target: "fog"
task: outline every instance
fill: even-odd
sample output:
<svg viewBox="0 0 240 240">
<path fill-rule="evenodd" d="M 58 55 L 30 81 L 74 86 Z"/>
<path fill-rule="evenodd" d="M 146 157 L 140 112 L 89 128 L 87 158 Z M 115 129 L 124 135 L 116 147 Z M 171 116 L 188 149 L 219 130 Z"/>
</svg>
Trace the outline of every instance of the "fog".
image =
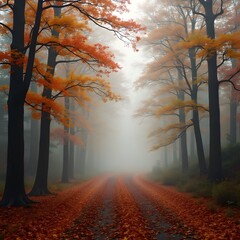
<svg viewBox="0 0 240 240">
<path fill-rule="evenodd" d="M 121 43 L 115 42 L 115 47 L 112 48 L 122 68 L 119 73 L 112 76 L 110 81 L 117 92 L 120 84 L 121 90 L 120 95 L 124 96 L 120 102 L 106 103 L 100 103 L 94 111 L 90 112 L 90 118 L 93 128 L 93 132 L 89 134 L 88 139 L 89 146 L 94 145 L 88 148 L 86 161 L 89 169 L 93 168 L 99 171 L 130 172 L 134 172 L 149 171 L 156 162 L 159 153 L 149 153 L 149 141 L 147 137 L 149 129 L 148 123 L 143 124 L 141 119 L 134 117 L 134 115 L 142 99 L 142 92 L 136 90 L 134 83 L 141 73 L 144 60 L 141 52 L 137 52 Z"/>
<path fill-rule="evenodd" d="M 147 133 L 143 126 L 139 124 L 139 119 L 136 119 L 132 116 L 136 107 L 133 100 L 130 98 L 127 103 L 123 104 L 114 103 L 115 106 L 111 106 L 111 110 L 118 111 L 114 117 L 112 113 L 107 111 L 108 106 L 102 106 L 99 114 L 93 113 L 92 114 L 97 122 L 93 131 L 90 135 L 89 133 L 88 144 L 94 145 L 87 150 L 87 162 L 91 167 L 91 162 L 94 161 L 94 167 L 102 171 L 108 170 L 115 171 L 138 171 L 149 170 L 153 164 L 153 160 L 151 161 L 146 140 Z"/>
</svg>

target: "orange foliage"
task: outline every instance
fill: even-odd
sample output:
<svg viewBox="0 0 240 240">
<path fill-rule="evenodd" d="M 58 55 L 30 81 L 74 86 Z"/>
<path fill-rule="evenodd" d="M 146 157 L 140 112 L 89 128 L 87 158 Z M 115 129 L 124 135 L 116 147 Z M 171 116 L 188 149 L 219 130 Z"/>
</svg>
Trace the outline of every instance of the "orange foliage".
<svg viewBox="0 0 240 240">
<path fill-rule="evenodd" d="M 209 110 L 205 106 L 200 104 L 196 104 L 193 100 L 187 100 L 183 101 L 179 99 L 172 99 L 169 105 L 166 105 L 160 108 L 155 111 L 156 116 L 165 115 L 173 113 L 177 110 L 181 108 L 185 108 L 184 109 L 186 113 L 193 109 L 199 109 L 200 113 L 201 111 L 205 111 Z"/>
<path fill-rule="evenodd" d="M 27 94 L 26 98 L 26 102 L 30 104 L 29 107 L 34 111 L 33 116 L 33 117 L 38 119 L 40 117 L 38 112 L 35 111 L 41 111 L 43 108 L 43 111 L 49 112 L 57 121 L 67 126 L 69 126 L 69 115 L 63 105 L 54 100 L 50 98 L 51 99 L 41 96 L 40 94 L 29 91 Z"/>
</svg>

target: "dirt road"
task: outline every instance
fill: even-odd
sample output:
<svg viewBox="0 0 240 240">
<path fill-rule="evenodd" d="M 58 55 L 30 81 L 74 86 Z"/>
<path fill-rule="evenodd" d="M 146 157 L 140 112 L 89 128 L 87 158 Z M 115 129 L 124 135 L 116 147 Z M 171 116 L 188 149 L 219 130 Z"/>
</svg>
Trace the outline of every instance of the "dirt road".
<svg viewBox="0 0 240 240">
<path fill-rule="evenodd" d="M 219 212 L 211 212 L 207 207 L 204 201 L 199 199 L 195 199 L 186 194 L 177 192 L 175 189 L 163 186 L 157 183 L 152 182 L 140 176 L 123 176 L 107 175 L 98 177 L 60 193 L 58 195 L 36 198 L 40 203 L 36 204 L 29 208 L 22 208 L 0 209 L 0 230 L 5 239 L 51 239 L 72 240 L 76 239 L 89 240 L 103 240 L 107 239 L 126 240 L 152 240 L 156 239 L 160 240 L 171 239 L 175 240 L 182 239 L 236 239 L 240 239 L 240 223 L 234 219 L 229 219 Z"/>
</svg>

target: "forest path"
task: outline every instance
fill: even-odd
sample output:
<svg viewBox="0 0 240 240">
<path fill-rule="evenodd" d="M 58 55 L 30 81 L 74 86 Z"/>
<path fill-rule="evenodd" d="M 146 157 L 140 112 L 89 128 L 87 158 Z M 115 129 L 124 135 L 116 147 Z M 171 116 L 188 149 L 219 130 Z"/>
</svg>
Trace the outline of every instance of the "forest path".
<svg viewBox="0 0 240 240">
<path fill-rule="evenodd" d="M 104 192 L 97 194 L 94 199 L 92 199 L 74 222 L 71 227 L 66 230 L 61 236 L 61 240 L 72 239 L 77 239 L 88 240 L 92 239 L 96 240 L 115 239 L 148 240 L 160 239 L 158 240 L 171 239 L 177 240 L 180 239 L 187 239 L 185 235 L 190 235 L 190 231 L 182 231 L 183 229 L 174 227 L 172 224 L 167 222 L 162 215 L 162 212 L 158 211 L 157 207 L 154 202 L 149 199 L 148 198 L 139 186 L 133 177 L 127 176 L 113 176 L 108 179 Z M 191 234 L 193 238 L 192 231 Z"/>
<path fill-rule="evenodd" d="M 227 218 L 222 211 L 213 212 L 207 206 L 205 200 L 192 198 L 187 194 L 177 192 L 174 188 L 166 187 L 158 183 L 152 182 L 141 176 L 125 176 L 106 175 L 97 177 L 55 195 L 33 198 L 41 202 L 26 208 L 12 208 L 8 209 L 4 208 L 0 208 L 0 231 L 4 237 L 0 239 L 27 239 L 37 239 L 41 240 L 50 239 L 72 240 L 76 239 L 89 240 L 103 240 L 107 239 L 126 240 L 140 240 L 189 239 L 225 239 L 240 239 L 240 224 L 239 219 L 232 218 Z"/>
</svg>

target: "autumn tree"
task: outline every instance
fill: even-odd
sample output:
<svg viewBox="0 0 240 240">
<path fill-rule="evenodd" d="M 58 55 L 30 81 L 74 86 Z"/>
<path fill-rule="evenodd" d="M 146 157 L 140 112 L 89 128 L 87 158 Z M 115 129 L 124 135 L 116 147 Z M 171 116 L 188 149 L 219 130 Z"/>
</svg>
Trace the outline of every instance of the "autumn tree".
<svg viewBox="0 0 240 240">
<path fill-rule="evenodd" d="M 164 91 L 178 95 L 179 100 L 183 101 L 181 105 L 179 105 L 179 117 L 181 127 L 177 128 L 180 134 L 175 133 L 175 137 L 173 137 L 171 142 L 175 141 L 177 135 L 181 138 L 182 145 L 185 146 L 184 142 L 186 142 L 184 135 L 188 126 L 193 126 L 195 135 L 199 164 L 200 174 L 206 173 L 206 164 L 200 128 L 200 123 L 199 110 L 204 109 L 204 107 L 198 104 L 198 88 L 202 85 L 200 69 L 202 63 L 202 59 L 197 61 L 196 56 L 198 49 L 193 43 L 193 47 L 185 48 L 181 47 L 181 42 L 188 41 L 188 37 L 193 34 L 197 27 L 202 28 L 201 20 L 192 14 L 193 7 L 191 1 L 182 1 L 181 4 L 176 1 L 171 3 L 167 2 L 161 3 L 160 11 L 155 11 L 155 13 L 152 20 L 158 27 L 152 30 L 146 40 L 146 46 L 151 46 L 154 52 L 154 59 L 152 63 L 148 64 L 147 70 L 140 79 L 145 79 L 147 83 L 153 80 L 162 79 L 163 92 Z M 176 73 L 169 75 L 169 82 L 173 79 L 183 79 L 179 82 L 184 82 L 179 85 L 175 82 L 166 88 L 166 73 L 164 77 L 164 72 L 174 72 L 174 68 Z M 185 111 L 191 105 L 192 107 L 192 120 L 184 125 Z M 187 100 L 185 106 L 184 103 L 185 95 L 193 101 L 190 105 L 188 101 Z M 169 109 L 176 109 L 178 105 L 174 106 L 170 103 L 169 105 Z M 174 14 L 168 15 L 169 7 Z M 172 124 L 173 131 L 176 131 L 176 125 Z M 182 150 L 183 157 L 187 160 L 186 153 L 184 155 Z M 170 130 L 169 126 L 166 126 L 166 130 Z M 170 113 L 165 112 L 165 115 L 169 115 Z"/>
<path fill-rule="evenodd" d="M 220 118 L 219 91 L 219 85 L 222 83 L 230 83 L 237 91 L 238 89 L 236 83 L 234 82 L 234 78 L 239 72 L 239 66 L 233 69 L 229 73 L 224 73 L 222 67 L 229 65 L 229 59 L 235 60 L 239 59 L 239 45 L 236 37 L 240 32 L 224 33 L 224 28 L 222 32 L 217 29 L 218 23 L 218 17 L 221 16 L 221 20 L 227 23 L 227 22 L 223 15 L 227 7 L 227 2 L 221 1 L 217 2 L 211 1 L 199 1 L 199 4 L 204 8 L 204 12 L 194 10 L 194 13 L 203 17 L 206 23 L 206 30 L 207 36 L 204 43 L 199 45 L 203 48 L 202 54 L 205 55 L 208 67 L 208 84 L 209 106 L 210 121 L 209 125 L 210 131 L 210 144 L 209 167 L 209 179 L 213 181 L 218 181 L 223 178 L 222 171 L 221 149 Z"/>
<path fill-rule="evenodd" d="M 223 178 L 222 172 L 221 153 L 221 145 L 220 122 L 220 116 L 219 93 L 219 86 L 217 70 L 217 54 L 216 49 L 212 48 L 209 52 L 207 57 L 208 75 L 208 87 L 209 109 L 209 118 L 210 140 L 209 165 L 209 179 L 216 181 Z M 210 39 L 215 39 L 215 21 L 217 17 L 223 14 L 223 1 L 219 1 L 221 2 L 220 8 L 218 12 L 214 13 L 213 8 L 213 4 L 214 4 L 212 0 L 205 1 L 203 0 L 199 0 L 199 3 L 204 7 L 205 13 L 197 12 L 196 11 L 193 13 L 203 16 L 205 20 L 206 24 L 206 30 L 207 34 Z"/>
<path fill-rule="evenodd" d="M 36 177 L 34 183 L 33 188 L 30 193 L 30 195 L 45 194 L 49 193 L 47 186 L 47 177 L 49 161 L 50 130 L 51 114 L 51 108 L 47 104 L 43 102 L 42 105 L 41 115 L 40 132 L 39 148 L 38 163 Z M 54 47 L 50 45 L 48 49 L 47 71 L 44 77 L 50 85 L 51 80 L 50 79 L 54 74 L 56 66 L 57 51 Z M 45 85 L 43 89 L 42 96 L 43 98 L 50 99 L 52 94 L 52 90 Z M 54 8 L 54 17 L 59 19 L 61 12 L 61 8 Z M 54 27 L 51 31 L 51 36 L 58 39 L 59 33 Z"/>
<path fill-rule="evenodd" d="M 25 98 L 31 81 L 36 45 L 38 32 L 40 25 L 41 14 L 42 1 L 40 0 L 37 7 L 38 13 L 35 17 L 35 22 L 31 36 L 31 40 L 29 48 L 27 64 L 26 65 L 26 71 L 24 71 L 24 58 L 26 53 L 26 49 L 24 40 L 25 28 L 25 1 L 15 1 L 11 4 L 9 1 L 1 2 L 0 10 L 12 12 L 12 28 L 4 22 L 1 22 L 1 26 L 5 27 L 10 33 L 12 37 L 10 58 L 6 59 L 10 61 L 10 85 L 8 99 L 8 139 L 7 162 L 7 169 L 5 186 L 1 204 L 5 206 L 14 206 L 23 205 L 31 202 L 26 195 L 24 185 L 24 135 L 23 131 L 24 105 Z M 3 55 L 0 60 L 6 60 Z"/>
<path fill-rule="evenodd" d="M 234 88 L 235 85 L 239 90 L 239 87 L 237 83 L 238 75 L 236 75 L 232 80 L 234 84 L 234 86 L 229 86 L 231 87 L 231 91 L 229 94 L 230 105 L 229 118 L 230 119 L 229 124 L 230 124 L 229 129 L 229 140 L 231 144 L 236 144 L 237 140 L 237 118 L 238 120 L 237 114 L 237 110 L 239 103 L 239 91 Z M 232 33 L 238 31 L 239 31 L 239 2 L 234 0 L 230 0 L 225 3 L 226 4 L 224 18 L 225 25 L 224 30 L 224 34 Z M 219 67 L 219 72 L 220 76 L 224 78 L 225 73 L 226 74 L 230 75 L 237 71 L 239 67 L 239 60 L 235 58 L 231 57 L 229 60 L 231 65 L 229 68 L 228 64 L 220 68 Z M 228 88 L 224 91 L 226 92 Z"/>
<path fill-rule="evenodd" d="M 156 28 L 151 31 L 147 39 L 145 40 L 147 45 L 150 45 L 153 49 L 154 55 L 154 59 L 152 63 L 148 65 L 147 72 L 146 70 L 141 78 L 147 84 L 160 87 L 172 82 L 174 78 L 181 86 L 181 81 L 182 77 L 181 70 L 175 60 L 171 61 L 163 56 L 168 53 L 167 52 L 171 51 L 172 46 L 176 40 L 175 35 L 171 30 L 172 35 L 167 36 L 162 34 L 166 26 L 165 23 L 169 22 L 165 14 L 161 14 L 162 17 L 167 19 L 161 20 L 160 14 L 156 15 L 150 16 L 153 22 L 156 21 L 162 22 L 162 26 L 160 28 Z M 186 134 L 184 133 L 180 136 L 181 140 L 182 169 L 185 173 L 188 167 L 188 158 L 186 140 Z M 172 113 L 168 112 L 163 113 L 163 115 L 168 116 L 172 114 L 177 115 L 181 124 L 185 124 L 185 114 L 183 109 L 181 108 L 178 115 L 176 112 Z M 159 147 L 167 145 L 173 142 L 176 138 L 172 136 L 173 139 L 167 138 L 165 143 L 160 143 L 155 145 L 153 149 L 158 149 Z M 180 99 L 184 101 L 184 91 L 179 87 L 177 91 L 174 91 L 175 96 Z M 171 70 L 167 70 L 169 65 L 173 66 Z M 161 12 L 161 8 L 159 12 L 155 10 L 155 14 Z M 153 106 L 158 106 L 153 103 Z M 162 105 L 159 103 L 159 107 Z M 149 111 L 146 108 L 145 111 Z M 160 71 L 162 74 L 161 76 Z"/>
</svg>

